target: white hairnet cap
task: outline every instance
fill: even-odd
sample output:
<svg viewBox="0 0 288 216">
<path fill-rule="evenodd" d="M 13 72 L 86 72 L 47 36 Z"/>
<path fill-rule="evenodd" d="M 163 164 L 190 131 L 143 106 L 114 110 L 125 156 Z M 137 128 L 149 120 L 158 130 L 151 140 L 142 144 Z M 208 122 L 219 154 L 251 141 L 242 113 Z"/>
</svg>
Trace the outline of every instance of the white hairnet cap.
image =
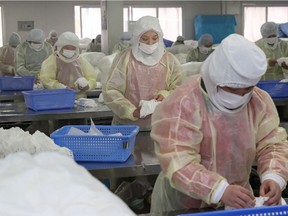
<svg viewBox="0 0 288 216">
<path fill-rule="evenodd" d="M 212 83 L 216 86 L 227 86 L 237 88 L 241 88 L 245 87 L 254 86 L 258 83 L 262 75 L 266 72 L 267 66 L 266 56 L 262 50 L 254 43 L 246 39 L 242 36 L 237 34 L 232 34 L 225 38 L 212 54 L 204 62 L 201 71 L 202 75 L 206 77 L 208 76 Z"/>
<path fill-rule="evenodd" d="M 65 32 L 61 34 L 58 39 L 56 43 L 55 42 L 55 46 L 57 46 L 57 49 L 67 45 L 71 45 L 76 47 L 79 48 L 80 41 L 77 35 L 71 32 Z"/>
<path fill-rule="evenodd" d="M 150 30 L 155 31 L 158 35 L 158 36 L 162 38 L 163 37 L 163 33 L 159 22 L 158 18 L 150 16 L 144 16 L 137 20 L 134 26 L 133 32 L 133 36 L 139 37 L 140 36 L 144 33 Z"/>
<path fill-rule="evenodd" d="M 49 38 L 53 37 L 57 37 L 58 35 L 58 34 L 55 30 L 51 30 L 49 33 Z"/>
<path fill-rule="evenodd" d="M 129 32 L 122 32 L 121 36 L 121 40 L 130 40 L 131 38 L 131 33 Z"/>
<path fill-rule="evenodd" d="M 204 46 L 208 45 L 212 45 L 213 43 L 213 38 L 211 34 L 202 34 L 198 41 L 199 46 L 200 45 L 204 45 Z"/>
<path fill-rule="evenodd" d="M 38 42 L 39 42 L 43 43 L 45 39 L 45 34 L 43 30 L 39 29 L 32 29 L 29 33 L 28 38 L 27 36 L 27 41 Z"/>
<path fill-rule="evenodd" d="M 260 32 L 261 30 L 261 34 L 263 38 L 266 38 L 270 36 L 275 34 L 277 37 L 278 31 L 278 25 L 274 22 L 268 22 L 264 23 L 261 27 Z"/>
<path fill-rule="evenodd" d="M 19 44 L 21 43 L 21 39 L 20 35 L 15 32 L 12 32 L 12 33 L 9 38 L 9 43 L 7 43 L 11 46 L 15 47 Z"/>
</svg>

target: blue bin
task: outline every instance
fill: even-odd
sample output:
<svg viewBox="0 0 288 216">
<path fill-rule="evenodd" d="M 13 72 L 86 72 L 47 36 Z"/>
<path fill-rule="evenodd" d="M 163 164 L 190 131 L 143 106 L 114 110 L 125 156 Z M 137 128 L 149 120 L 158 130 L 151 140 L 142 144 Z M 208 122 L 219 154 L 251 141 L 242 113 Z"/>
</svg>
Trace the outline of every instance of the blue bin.
<svg viewBox="0 0 288 216">
<path fill-rule="evenodd" d="M 264 81 L 260 81 L 257 85 L 259 88 L 265 91 L 274 99 L 279 99 L 288 98 L 288 83 L 286 82 L 280 82 L 280 80 L 262 80 Z"/>
<path fill-rule="evenodd" d="M 35 77 L 33 76 L 3 76 L 1 77 L 0 78 L 0 90 L 3 91 L 17 91 L 32 90 L 33 88 Z"/>
</svg>

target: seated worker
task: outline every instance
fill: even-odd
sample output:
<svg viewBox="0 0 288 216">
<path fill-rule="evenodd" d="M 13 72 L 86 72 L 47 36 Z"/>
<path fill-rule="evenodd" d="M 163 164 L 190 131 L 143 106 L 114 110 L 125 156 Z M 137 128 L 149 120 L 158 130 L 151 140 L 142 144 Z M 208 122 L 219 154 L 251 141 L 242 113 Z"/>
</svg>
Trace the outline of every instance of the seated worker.
<svg viewBox="0 0 288 216">
<path fill-rule="evenodd" d="M 29 34 L 26 41 L 18 45 L 16 50 L 15 61 L 15 65 L 16 75 L 21 76 L 35 76 L 36 80 L 37 81 L 34 82 L 39 83 L 39 74 L 41 67 L 43 61 L 49 56 L 53 53 L 53 49 L 51 45 L 48 43 L 43 40 L 45 40 L 45 36 L 44 32 L 40 29 L 32 29 Z"/>
<path fill-rule="evenodd" d="M 57 50 L 44 61 L 42 65 L 40 75 L 40 79 L 45 89 L 50 89 L 67 88 L 79 91 L 77 97 L 85 97 L 85 92 L 96 88 L 96 72 L 92 65 L 84 58 L 79 55 L 79 39 L 77 35 L 71 32 L 65 32 L 60 35 L 58 40 L 55 45 L 57 46 Z"/>
<path fill-rule="evenodd" d="M 188 53 L 186 61 L 189 62 L 193 61 L 196 62 L 203 62 L 213 51 L 212 47 L 213 43 L 213 39 L 212 35 L 208 34 L 202 34 L 198 41 L 198 47 L 195 48 Z"/>
<path fill-rule="evenodd" d="M 178 36 L 176 40 L 172 45 L 172 47 L 178 45 L 184 44 L 184 40 L 185 40 L 183 36 Z"/>
<path fill-rule="evenodd" d="M 52 47 L 54 46 L 58 39 L 58 34 L 55 30 L 51 30 L 49 33 L 49 35 L 47 39 L 46 37 L 46 42 L 50 43 Z"/>
<path fill-rule="evenodd" d="M 112 53 L 120 52 L 125 49 L 131 46 L 131 41 L 130 43 L 131 36 L 130 32 L 123 32 L 121 35 L 120 42 L 115 45 L 113 49 Z"/>
<path fill-rule="evenodd" d="M 249 181 L 252 165 L 257 164 L 257 170 L 261 180 L 261 184 L 258 195 L 269 198 L 263 204 L 268 206 L 281 204 L 281 192 L 286 186 L 288 178 L 288 149 L 287 134 L 284 128 L 279 127 L 280 121 L 275 105 L 268 93 L 255 86 L 259 81 L 266 70 L 267 65 L 265 55 L 261 49 L 252 42 L 237 34 L 232 34 L 225 38 L 210 56 L 203 63 L 200 74 L 188 79 L 157 107 L 152 117 L 151 137 L 155 142 L 155 152 L 160 162 L 162 170 L 155 184 L 152 196 L 151 212 L 165 212 L 174 210 L 224 206 L 234 208 L 247 208 L 255 206 L 255 198 Z"/>
<path fill-rule="evenodd" d="M 14 32 L 10 35 L 8 44 L 4 45 L 0 50 L 0 76 L 14 76 L 15 74 L 14 62 L 15 56 L 15 50 L 18 44 L 19 45 L 21 42 L 21 37 L 15 32 Z"/>
<path fill-rule="evenodd" d="M 99 35 L 101 34 L 97 35 L 95 39 L 94 39 L 89 43 L 87 47 L 86 52 L 101 52 L 101 35 Z"/>
<path fill-rule="evenodd" d="M 288 45 L 286 41 L 283 41 L 277 37 L 278 31 L 278 25 L 274 22 L 267 22 L 262 25 L 260 30 L 261 32 L 262 38 L 255 42 L 257 46 L 259 46 L 264 52 L 266 56 L 268 64 L 267 70 L 265 74 L 263 75 L 262 79 L 265 80 L 280 80 L 284 78 L 283 71 L 285 71 L 288 69 L 288 65 L 286 65 L 284 61 L 281 65 L 281 67 L 277 62 L 277 60 L 282 57 L 288 57 Z"/>
</svg>

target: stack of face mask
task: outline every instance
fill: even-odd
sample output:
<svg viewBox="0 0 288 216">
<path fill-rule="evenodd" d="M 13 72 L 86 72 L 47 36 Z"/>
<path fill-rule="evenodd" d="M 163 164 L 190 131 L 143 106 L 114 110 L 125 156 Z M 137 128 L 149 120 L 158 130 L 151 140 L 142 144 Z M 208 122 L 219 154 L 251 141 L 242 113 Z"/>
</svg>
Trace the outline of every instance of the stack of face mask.
<svg viewBox="0 0 288 216">
<path fill-rule="evenodd" d="M 86 107 L 97 107 L 97 102 L 96 104 L 95 100 L 86 98 L 80 98 L 76 100 L 75 99 L 75 103 L 79 106 Z"/>
<path fill-rule="evenodd" d="M 154 99 L 149 101 L 145 100 L 140 100 L 139 106 L 141 107 L 140 112 L 140 118 L 144 118 L 148 115 L 152 114 L 154 111 L 157 105 L 161 103 L 161 102 Z"/>
<path fill-rule="evenodd" d="M 85 79 L 87 78 L 82 77 L 80 78 L 78 78 L 75 82 L 74 84 L 77 89 L 78 87 L 78 85 L 83 88 L 87 86 L 88 84 L 89 86 L 89 82 Z"/>
</svg>

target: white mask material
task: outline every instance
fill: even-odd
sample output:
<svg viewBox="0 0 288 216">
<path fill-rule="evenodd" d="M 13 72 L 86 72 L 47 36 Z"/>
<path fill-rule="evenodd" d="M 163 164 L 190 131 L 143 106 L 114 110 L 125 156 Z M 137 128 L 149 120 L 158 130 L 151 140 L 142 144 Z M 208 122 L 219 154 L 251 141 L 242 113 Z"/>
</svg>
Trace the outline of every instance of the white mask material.
<svg viewBox="0 0 288 216">
<path fill-rule="evenodd" d="M 278 42 L 278 38 L 277 37 L 273 37 L 271 38 L 264 38 L 264 40 L 265 40 L 267 44 L 272 45 Z"/>
<path fill-rule="evenodd" d="M 151 54 L 155 52 L 158 47 L 158 42 L 152 45 L 148 45 L 144 43 L 141 43 L 140 41 L 139 49 L 143 51 L 143 52 L 147 54 Z"/>
<path fill-rule="evenodd" d="M 30 47 L 36 51 L 39 51 L 43 48 L 44 44 L 42 43 L 38 44 L 36 43 L 32 43 L 31 42 Z"/>
<path fill-rule="evenodd" d="M 210 47 L 199 47 L 199 51 L 203 54 L 207 54 L 213 49 Z"/>
<path fill-rule="evenodd" d="M 241 107 L 247 103 L 250 100 L 252 92 L 248 93 L 243 96 L 240 96 L 236 94 L 232 93 L 226 91 L 221 88 L 219 88 L 217 93 L 215 95 L 215 100 L 218 104 L 224 108 L 233 110 Z"/>
<path fill-rule="evenodd" d="M 63 56 L 67 58 L 71 58 L 75 55 L 76 51 L 75 50 L 71 50 L 63 49 L 62 54 Z"/>
</svg>

